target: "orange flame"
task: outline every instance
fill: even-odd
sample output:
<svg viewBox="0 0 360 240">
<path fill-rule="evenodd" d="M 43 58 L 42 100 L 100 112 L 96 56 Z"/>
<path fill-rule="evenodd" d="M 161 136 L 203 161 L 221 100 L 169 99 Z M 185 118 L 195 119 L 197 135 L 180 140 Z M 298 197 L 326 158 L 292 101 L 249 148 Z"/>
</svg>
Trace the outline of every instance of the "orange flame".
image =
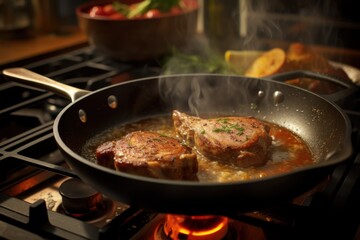
<svg viewBox="0 0 360 240">
<path fill-rule="evenodd" d="M 184 235 L 189 240 L 220 239 L 224 238 L 227 233 L 228 227 L 228 218 L 220 216 L 195 216 L 177 215 L 167 214 L 165 219 L 164 230 L 164 234 L 169 238 L 173 240 L 184 239 Z"/>
</svg>

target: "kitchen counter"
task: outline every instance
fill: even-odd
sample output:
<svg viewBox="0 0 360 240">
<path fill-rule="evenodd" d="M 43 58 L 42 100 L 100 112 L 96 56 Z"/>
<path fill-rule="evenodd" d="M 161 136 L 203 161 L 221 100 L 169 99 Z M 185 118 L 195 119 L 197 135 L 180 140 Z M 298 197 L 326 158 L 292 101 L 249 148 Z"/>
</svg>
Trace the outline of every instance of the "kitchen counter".
<svg viewBox="0 0 360 240">
<path fill-rule="evenodd" d="M 4 65 L 8 65 L 12 63 L 21 61 L 44 54 L 46 54 L 64 49 L 87 44 L 86 36 L 77 29 L 73 29 L 73 30 L 63 35 L 51 34 L 37 35 L 39 36 L 20 39 L 10 39 L 8 40 L 0 39 L 0 66 Z"/>
</svg>

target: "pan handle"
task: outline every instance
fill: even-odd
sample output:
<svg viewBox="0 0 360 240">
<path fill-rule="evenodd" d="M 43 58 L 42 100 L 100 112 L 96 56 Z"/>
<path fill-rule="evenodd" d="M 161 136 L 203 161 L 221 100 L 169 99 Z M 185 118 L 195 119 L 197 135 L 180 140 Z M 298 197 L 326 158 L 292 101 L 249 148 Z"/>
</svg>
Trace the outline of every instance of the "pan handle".
<svg viewBox="0 0 360 240">
<path fill-rule="evenodd" d="M 331 76 L 309 71 L 301 70 L 297 71 L 294 71 L 276 74 L 273 75 L 269 77 L 268 78 L 272 80 L 280 81 L 284 82 L 284 81 L 292 79 L 301 77 L 305 77 L 315 79 L 326 81 L 342 86 L 344 89 L 331 94 L 321 94 L 321 96 L 327 99 L 336 103 L 347 98 L 358 90 L 358 87 L 353 83 L 349 81 L 344 81 Z"/>
<path fill-rule="evenodd" d="M 12 81 L 41 89 L 50 91 L 60 95 L 69 99 L 73 102 L 79 98 L 91 92 L 86 90 L 85 90 L 61 83 L 36 73 L 24 68 L 11 68 L 3 70 L 2 74 Z"/>
</svg>

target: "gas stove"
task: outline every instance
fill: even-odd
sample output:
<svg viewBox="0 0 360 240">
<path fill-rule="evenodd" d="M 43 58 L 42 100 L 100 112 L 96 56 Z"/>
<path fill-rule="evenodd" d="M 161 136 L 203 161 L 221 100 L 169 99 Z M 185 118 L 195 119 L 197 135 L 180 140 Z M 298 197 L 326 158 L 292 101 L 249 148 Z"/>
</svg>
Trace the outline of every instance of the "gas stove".
<svg viewBox="0 0 360 240">
<path fill-rule="evenodd" d="M 243 213 L 234 213 L 232 217 L 212 216 L 197 216 L 169 215 L 135 207 L 110 199 L 82 182 L 77 175 L 68 167 L 60 153 L 53 135 L 52 128 L 55 117 L 70 102 L 51 93 L 32 88 L 20 86 L 2 79 L 0 86 L 0 167 L 1 174 L 0 187 L 0 236 L 5 239 L 169 239 L 169 234 L 176 239 L 285 239 L 320 238 L 356 239 L 360 237 L 359 217 L 360 209 L 360 139 L 360 99 L 358 94 L 351 98 L 343 108 L 350 118 L 353 130 L 352 141 L 354 152 L 348 160 L 338 167 L 316 188 L 290 202 L 284 202 L 265 210 Z M 131 64 L 112 61 L 98 54 L 88 46 L 20 66 L 61 82 L 92 91 L 109 85 L 142 77 L 155 76 L 161 74 L 160 64 L 153 62 Z M 173 227 L 178 225 L 186 231 L 194 231 L 198 233 L 197 237 L 190 238 L 183 232 L 171 232 Z"/>
</svg>

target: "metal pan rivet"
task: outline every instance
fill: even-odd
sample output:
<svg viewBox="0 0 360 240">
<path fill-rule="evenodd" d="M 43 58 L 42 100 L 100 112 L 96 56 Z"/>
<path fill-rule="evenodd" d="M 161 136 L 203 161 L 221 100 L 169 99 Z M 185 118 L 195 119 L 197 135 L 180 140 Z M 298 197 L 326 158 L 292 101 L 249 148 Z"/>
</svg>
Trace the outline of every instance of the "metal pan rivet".
<svg viewBox="0 0 360 240">
<path fill-rule="evenodd" d="M 261 90 L 258 91 L 258 96 L 259 98 L 263 98 L 265 96 L 265 92 Z"/>
<path fill-rule="evenodd" d="M 109 107 L 114 109 L 117 108 L 118 104 L 118 102 L 117 98 L 113 95 L 112 95 L 108 97 L 108 105 Z"/>
<path fill-rule="evenodd" d="M 82 109 L 80 109 L 78 113 L 79 113 L 79 118 L 81 122 L 85 123 L 87 120 L 86 112 Z"/>
<path fill-rule="evenodd" d="M 284 101 L 284 94 L 280 91 L 275 91 L 273 95 L 273 97 L 275 104 L 278 104 Z"/>
</svg>

